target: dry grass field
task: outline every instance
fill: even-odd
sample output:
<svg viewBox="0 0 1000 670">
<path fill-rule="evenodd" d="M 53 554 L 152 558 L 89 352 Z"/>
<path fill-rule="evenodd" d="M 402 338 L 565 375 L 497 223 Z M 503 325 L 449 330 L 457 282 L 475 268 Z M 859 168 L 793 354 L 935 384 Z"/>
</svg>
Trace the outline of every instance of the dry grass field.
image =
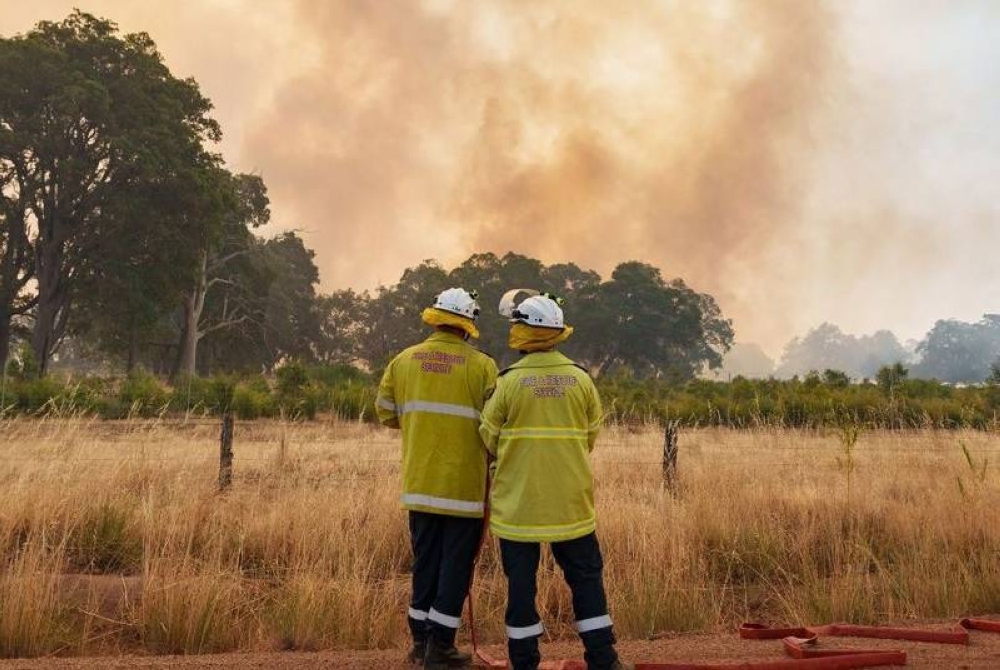
<svg viewBox="0 0 1000 670">
<path fill-rule="evenodd" d="M 47 420 L 10 420 L 0 425 L 0 548 L 6 565 L 0 577 L 0 657 L 20 656 L 394 648 L 404 644 L 409 553 L 403 513 L 397 507 L 397 434 L 358 424 L 319 421 L 294 425 L 273 421 L 236 424 L 235 482 L 229 494 L 217 495 L 218 426 L 213 422 Z M 620 637 L 637 640 L 668 631 L 723 631 L 744 618 L 793 623 L 902 621 L 1000 612 L 1000 435 L 982 432 L 903 432 L 881 433 L 705 430 L 681 432 L 678 493 L 664 490 L 659 462 L 662 438 L 657 429 L 610 428 L 604 433 L 593 458 L 598 487 L 599 533 L 606 557 L 611 607 Z M 480 626 L 488 640 L 502 641 L 503 582 L 492 546 L 486 549 L 476 589 Z M 540 603 L 550 639 L 573 638 L 568 594 L 550 559 L 540 574 Z"/>
</svg>

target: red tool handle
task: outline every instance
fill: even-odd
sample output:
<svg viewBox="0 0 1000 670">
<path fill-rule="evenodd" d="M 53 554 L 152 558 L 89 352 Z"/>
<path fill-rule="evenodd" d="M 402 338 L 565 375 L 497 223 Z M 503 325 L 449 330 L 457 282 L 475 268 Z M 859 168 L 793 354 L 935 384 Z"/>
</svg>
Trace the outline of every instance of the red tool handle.
<svg viewBox="0 0 1000 670">
<path fill-rule="evenodd" d="M 470 634 L 474 658 L 487 667 L 502 670 L 508 667 L 507 661 L 495 659 L 488 655 L 479 645 L 475 624 L 473 588 L 476 569 L 488 536 L 490 513 L 490 499 L 491 483 L 490 468 L 493 459 L 487 451 L 486 461 L 487 469 L 485 488 L 483 525 L 480 539 L 474 559 L 473 566 L 470 577 L 467 600 L 468 604 Z"/>
</svg>

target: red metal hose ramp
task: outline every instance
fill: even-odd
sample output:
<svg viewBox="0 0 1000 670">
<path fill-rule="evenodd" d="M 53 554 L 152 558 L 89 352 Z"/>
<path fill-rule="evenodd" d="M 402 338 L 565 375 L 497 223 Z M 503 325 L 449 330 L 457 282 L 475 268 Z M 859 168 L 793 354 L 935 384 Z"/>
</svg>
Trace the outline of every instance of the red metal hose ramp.
<svg viewBox="0 0 1000 670">
<path fill-rule="evenodd" d="M 906 652 L 899 650 L 834 649 L 833 650 L 815 649 L 819 638 L 813 637 L 809 638 L 787 637 L 782 640 L 786 653 L 794 659 L 834 658 L 843 661 L 856 664 L 850 667 L 871 667 L 871 662 L 880 665 L 906 665 L 907 659 Z"/>
<path fill-rule="evenodd" d="M 890 665 L 905 665 L 905 657 L 902 663 L 896 663 L 883 654 L 865 655 L 860 654 L 852 656 L 800 659 L 784 659 L 780 660 L 709 664 L 643 663 L 636 664 L 636 670 L 855 670 Z M 585 670 L 585 664 L 581 664 L 572 670 Z"/>
<path fill-rule="evenodd" d="M 905 665 L 906 661 L 905 653 L 884 651 L 838 656 L 762 661 L 721 663 L 635 663 L 636 670 L 852 670 L 892 665 Z M 539 665 L 540 670 L 586 670 L 586 662 L 579 660 L 544 661 Z"/>
<path fill-rule="evenodd" d="M 976 630 L 980 631 L 1000 633 L 1000 621 L 996 620 L 975 619 L 965 618 L 960 621 L 959 625 L 966 630 Z"/>
<path fill-rule="evenodd" d="M 738 628 L 741 639 L 766 640 L 792 637 L 808 639 L 823 635 L 831 636 L 927 642 L 945 644 L 969 644 L 969 630 L 964 627 L 949 631 L 840 624 L 834 624 L 819 626 L 784 628 L 775 628 L 759 623 L 744 623 Z"/>
</svg>

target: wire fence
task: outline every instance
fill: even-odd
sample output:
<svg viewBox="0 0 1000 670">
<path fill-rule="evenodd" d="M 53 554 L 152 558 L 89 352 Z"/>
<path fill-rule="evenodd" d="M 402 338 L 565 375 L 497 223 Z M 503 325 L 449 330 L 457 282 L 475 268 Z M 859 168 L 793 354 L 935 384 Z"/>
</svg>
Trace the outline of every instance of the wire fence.
<svg viewBox="0 0 1000 670">
<path fill-rule="evenodd" d="M 196 417 L 126 420 L 112 423 L 92 420 L 62 420 L 67 428 L 72 423 L 94 428 L 100 436 L 112 436 L 110 443 L 120 452 L 114 456 L 85 454 L 80 444 L 58 444 L 52 454 L 4 454 L 2 461 L 18 464 L 157 464 L 202 467 L 218 463 L 220 470 L 220 488 L 228 488 L 233 471 L 238 480 L 241 475 L 283 475 L 281 468 L 291 468 L 295 477 L 309 481 L 337 482 L 379 480 L 400 471 L 400 456 L 365 456 L 364 450 L 400 449 L 401 440 L 365 435 L 331 435 L 328 439 L 288 440 L 287 430 L 300 424 L 267 424 L 270 434 L 264 436 L 255 431 L 235 439 L 231 424 L 228 432 L 223 428 L 226 418 Z M 599 477 L 609 468 L 660 469 L 669 487 L 677 475 L 678 452 L 684 469 L 695 467 L 727 468 L 814 469 L 818 467 L 859 470 L 882 456 L 893 457 L 892 468 L 910 470 L 941 468 L 941 459 L 954 459 L 957 468 L 984 468 L 1000 459 L 1000 438 L 995 446 L 966 446 L 961 439 L 950 440 L 945 444 L 893 445 L 866 445 L 863 440 L 848 449 L 832 435 L 825 443 L 793 444 L 771 441 L 763 445 L 745 441 L 729 446 L 714 445 L 704 436 L 678 451 L 676 431 L 670 446 L 670 426 L 665 428 L 663 453 L 659 453 L 659 436 L 652 427 L 624 439 L 615 428 L 605 433 L 619 439 L 600 438 L 591 462 Z M 158 431 L 187 428 L 209 428 L 191 447 L 195 454 L 156 453 Z M 219 440 L 219 451 L 207 455 L 202 439 Z M 314 434 L 324 432 L 324 424 L 307 424 Z M 36 435 L 45 429 L 45 419 L 33 425 Z M 346 444 L 358 449 L 350 454 L 337 451 Z M 632 451 L 628 456 L 614 457 L 607 452 Z M 276 469 L 269 474 L 262 465 Z M 320 472 L 319 466 L 334 469 Z M 334 433 L 345 430 L 342 423 Z"/>
<path fill-rule="evenodd" d="M 400 460 L 354 458 L 316 455 L 304 458 L 296 454 L 261 456 L 240 455 L 237 451 L 233 466 L 238 478 L 242 466 L 276 466 L 297 462 L 298 467 L 335 464 L 341 466 L 337 474 L 353 468 L 350 477 L 356 479 L 380 477 L 387 473 L 398 473 L 401 468 Z M 218 465 L 220 456 L 152 456 L 136 454 L 118 457 L 94 457 L 78 456 L 56 457 L 26 456 L 2 456 L 2 462 L 22 464 L 111 464 L 128 465 L 163 464 L 199 466 Z M 815 469 L 819 467 L 847 468 L 841 456 L 830 454 L 823 460 L 810 459 L 776 460 L 755 458 L 725 459 L 716 462 L 704 456 L 684 458 L 681 471 L 694 465 L 701 467 L 706 466 L 716 470 L 739 468 L 792 468 Z M 595 459 L 590 462 L 596 473 L 601 474 L 605 469 L 627 467 L 656 469 L 663 468 L 662 460 Z M 925 459 L 919 462 L 892 462 L 893 469 L 930 470 L 941 467 L 940 460 Z M 960 455 L 951 454 L 957 468 L 970 468 Z M 866 464 L 855 454 L 852 469 L 862 470 Z M 989 454 L 1000 454 L 992 450 Z"/>
</svg>

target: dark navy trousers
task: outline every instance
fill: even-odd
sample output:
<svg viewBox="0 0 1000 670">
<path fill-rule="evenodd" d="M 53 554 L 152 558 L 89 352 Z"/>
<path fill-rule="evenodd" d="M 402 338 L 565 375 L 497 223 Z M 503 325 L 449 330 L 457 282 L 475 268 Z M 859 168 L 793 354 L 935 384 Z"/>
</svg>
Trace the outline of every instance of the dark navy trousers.
<svg viewBox="0 0 1000 670">
<path fill-rule="evenodd" d="M 415 643 L 426 641 L 430 635 L 447 645 L 453 645 L 460 623 L 463 606 L 468 590 L 474 562 L 483 527 L 482 519 L 457 517 L 421 512 L 409 511 L 409 523 L 413 556 L 412 583 L 412 597 L 409 612 L 409 624 Z"/>
<path fill-rule="evenodd" d="M 580 538 L 551 544 L 553 556 L 562 571 L 571 591 L 577 630 L 584 644 L 588 670 L 604 670 L 611 667 L 618 658 L 613 645 L 615 641 L 602 578 L 603 560 L 596 534 L 592 533 Z M 500 539 L 503 569 L 508 580 L 508 600 L 505 619 L 507 628 L 508 650 L 513 670 L 533 670 L 540 661 L 539 640 L 544 631 L 536 607 L 536 575 L 540 559 L 540 543 L 518 542 Z"/>
</svg>

